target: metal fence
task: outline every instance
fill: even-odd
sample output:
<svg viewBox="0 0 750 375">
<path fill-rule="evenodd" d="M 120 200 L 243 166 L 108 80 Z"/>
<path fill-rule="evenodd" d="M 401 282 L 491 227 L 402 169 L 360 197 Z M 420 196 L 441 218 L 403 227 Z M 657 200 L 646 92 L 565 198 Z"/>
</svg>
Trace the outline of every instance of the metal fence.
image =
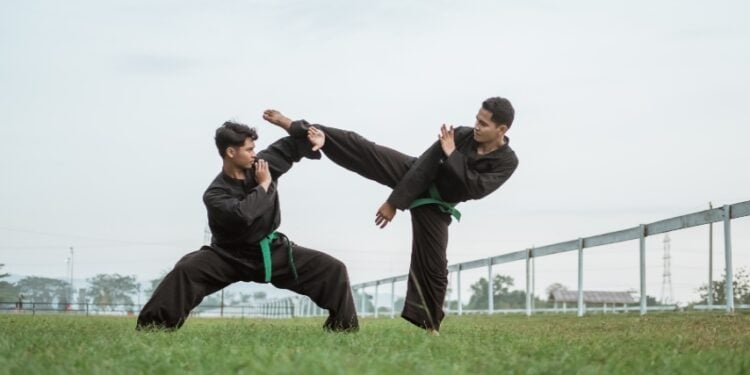
<svg viewBox="0 0 750 375">
<path fill-rule="evenodd" d="M 724 235 L 725 277 L 726 289 L 725 294 L 727 303 L 720 305 L 712 304 L 710 298 L 708 305 L 692 306 L 698 310 L 707 310 L 718 309 L 733 312 L 737 309 L 749 309 L 750 305 L 734 303 L 731 224 L 733 219 L 750 216 L 750 201 L 746 201 L 693 213 L 621 230 L 523 250 L 457 264 L 449 265 L 448 270 L 456 276 L 459 302 L 454 310 L 446 309 L 447 313 L 461 314 L 472 313 L 494 314 L 499 313 L 524 313 L 530 316 L 536 312 L 549 313 L 576 312 L 579 317 L 589 312 L 638 312 L 643 315 L 650 311 L 676 311 L 678 306 L 647 306 L 646 282 L 645 237 L 718 222 L 723 223 Z M 585 249 L 634 240 L 638 240 L 638 245 L 633 251 L 639 251 L 640 265 L 640 304 L 635 306 L 586 307 L 583 299 L 584 261 Z M 461 271 L 482 268 L 487 268 L 488 280 L 492 280 L 493 265 L 515 262 L 525 261 L 526 289 L 526 306 L 522 309 L 493 309 L 493 283 L 489 281 L 488 306 L 487 310 L 464 310 L 461 302 Z M 532 288 L 534 273 L 532 262 L 534 258 L 575 251 L 578 253 L 577 273 L 578 297 L 576 309 L 567 310 L 543 308 L 534 308 Z M 390 306 L 388 313 L 392 318 L 396 312 L 395 297 L 395 283 L 407 281 L 408 274 L 352 285 L 355 295 L 361 295 L 357 302 L 358 313 L 363 316 L 379 316 L 378 305 L 379 287 L 390 287 Z M 311 301 L 305 297 L 290 297 L 297 305 L 308 306 L 298 310 L 298 316 L 313 316 L 325 314 L 325 310 L 310 307 Z M 368 311 L 365 295 L 365 289 L 370 287 L 374 288 L 373 299 L 374 311 Z"/>
<path fill-rule="evenodd" d="M 720 305 L 712 304 L 692 306 L 698 310 L 722 309 L 732 313 L 737 309 L 750 309 L 750 305 L 734 303 L 731 224 L 733 219 L 750 216 L 750 201 L 746 201 L 663 220 L 626 229 L 523 250 L 448 266 L 448 271 L 455 274 L 457 282 L 458 302 L 456 309 L 445 308 L 446 314 L 472 314 L 524 313 L 530 315 L 537 313 L 559 313 L 574 312 L 581 317 L 588 312 L 617 313 L 638 312 L 642 315 L 650 311 L 676 311 L 678 306 L 647 306 L 646 282 L 645 237 L 718 222 L 723 222 L 724 238 L 726 304 Z M 616 306 L 587 307 L 583 300 L 584 260 L 585 249 L 638 239 L 640 282 L 640 304 L 635 306 L 624 305 Z M 487 310 L 465 310 L 461 302 L 461 271 L 486 267 L 488 280 L 492 280 L 493 265 L 525 261 L 526 289 L 526 307 L 521 309 L 494 309 L 493 283 L 489 281 L 488 306 Z M 535 308 L 532 290 L 534 276 L 533 259 L 573 251 L 577 251 L 577 265 L 578 299 L 575 309 Z M 327 310 L 321 308 L 305 296 L 292 296 L 244 306 L 199 306 L 190 315 L 206 317 L 248 317 L 281 318 L 323 316 L 328 314 Z M 0 303 L 0 312 L 97 315 L 133 315 L 140 311 L 140 305 L 114 305 L 74 304 L 65 306 L 49 303 L 24 303 L 23 308 L 17 308 L 14 303 Z M 408 274 L 352 285 L 359 316 L 378 316 L 382 314 L 378 309 L 379 287 L 390 286 L 390 308 L 383 312 L 393 318 L 396 312 L 395 294 L 395 283 L 407 281 Z M 368 298 L 365 290 L 373 286 L 373 311 L 368 311 L 367 304 Z"/>
<path fill-rule="evenodd" d="M 52 315 L 112 316 L 135 316 L 142 310 L 142 305 L 132 304 L 95 304 L 91 303 L 71 304 L 65 304 L 42 302 L 25 302 L 20 305 L 16 302 L 0 302 L 0 313 L 35 315 L 39 314 Z M 191 316 L 205 317 L 264 318 L 290 318 L 295 316 L 295 311 L 298 307 L 296 302 L 286 298 L 282 298 L 251 305 L 222 306 L 218 305 L 200 305 L 191 312 Z"/>
</svg>

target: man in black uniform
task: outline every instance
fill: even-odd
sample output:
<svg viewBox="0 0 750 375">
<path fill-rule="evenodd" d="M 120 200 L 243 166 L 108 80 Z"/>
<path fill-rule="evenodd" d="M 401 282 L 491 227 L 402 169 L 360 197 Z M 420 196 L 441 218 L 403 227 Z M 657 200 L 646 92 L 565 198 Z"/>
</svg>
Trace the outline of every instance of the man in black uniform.
<svg viewBox="0 0 750 375">
<path fill-rule="evenodd" d="M 287 137 L 280 139 L 255 156 L 256 130 L 242 124 L 227 122 L 216 130 L 215 142 L 223 162 L 222 170 L 204 193 L 203 199 L 207 209 L 212 238 L 211 246 L 206 246 L 183 257 L 165 277 L 139 315 L 137 329 L 152 328 L 177 329 L 182 325 L 192 309 L 198 305 L 204 297 L 238 281 L 269 282 L 279 288 L 287 289 L 309 297 L 322 308 L 329 310 L 329 316 L 323 327 L 334 331 L 350 331 L 359 329 L 347 271 L 343 263 L 327 254 L 293 244 L 284 234 L 276 231 L 280 223 L 280 214 L 277 179 L 303 157 L 319 159 L 318 145 L 308 143 L 308 139 Z"/>
<path fill-rule="evenodd" d="M 406 299 L 401 317 L 433 334 L 437 334 L 444 315 L 442 308 L 448 283 L 446 250 L 451 216 L 460 219 L 460 214 L 454 206 L 459 202 L 481 198 L 496 190 L 512 175 L 518 164 L 518 160 L 505 135 L 514 120 L 514 109 L 507 99 L 497 97 L 485 100 L 477 114 L 474 128 L 441 126 L 438 141 L 418 158 L 412 157 L 372 142 L 353 132 L 320 125 L 311 125 L 303 120 L 293 122 L 276 110 L 267 110 L 263 118 L 287 130 L 292 137 L 305 138 L 318 145 L 323 144 L 322 149 L 331 160 L 343 167 L 394 189 L 376 213 L 375 223 L 383 229 L 393 218 L 397 209 L 411 210 L 413 235 L 411 260 Z"/>
</svg>

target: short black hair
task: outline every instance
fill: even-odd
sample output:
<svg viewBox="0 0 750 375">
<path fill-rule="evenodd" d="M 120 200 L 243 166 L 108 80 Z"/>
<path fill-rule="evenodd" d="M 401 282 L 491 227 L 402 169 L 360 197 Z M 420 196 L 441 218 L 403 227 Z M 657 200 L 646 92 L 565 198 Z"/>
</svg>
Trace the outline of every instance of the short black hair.
<svg viewBox="0 0 750 375">
<path fill-rule="evenodd" d="M 514 119 L 514 114 L 515 112 L 513 107 L 509 100 L 501 97 L 493 97 L 485 100 L 482 104 L 482 108 L 492 113 L 492 121 L 499 125 L 506 125 L 510 128 Z"/>
<path fill-rule="evenodd" d="M 238 147 L 243 146 L 247 138 L 251 138 L 254 142 L 258 137 L 256 130 L 244 124 L 230 121 L 226 121 L 223 125 L 216 129 L 215 136 L 215 143 L 221 157 L 224 158 L 227 147 Z"/>
</svg>

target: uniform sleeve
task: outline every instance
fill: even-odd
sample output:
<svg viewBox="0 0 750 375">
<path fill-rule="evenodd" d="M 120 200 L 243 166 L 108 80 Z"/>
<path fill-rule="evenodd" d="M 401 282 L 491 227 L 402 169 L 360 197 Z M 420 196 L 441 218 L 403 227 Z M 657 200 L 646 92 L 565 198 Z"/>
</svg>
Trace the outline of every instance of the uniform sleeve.
<svg viewBox="0 0 750 375">
<path fill-rule="evenodd" d="M 307 132 L 311 125 L 306 120 L 302 119 L 303 120 L 297 120 L 292 122 L 290 127 L 288 131 L 290 136 L 296 138 L 307 138 Z"/>
<path fill-rule="evenodd" d="M 411 203 L 419 197 L 423 192 L 427 191 L 436 177 L 445 155 L 439 142 L 435 142 L 420 156 L 407 173 L 396 186 L 389 197 L 387 201 L 397 208 L 403 210 L 407 209 Z M 470 127 L 460 127 L 456 129 L 455 141 L 457 145 L 469 137 L 473 133 Z M 459 153 L 455 151 L 451 155 Z"/>
<path fill-rule="evenodd" d="M 498 166 L 491 171 L 487 172 L 479 172 L 470 168 L 464 155 L 459 152 L 453 152 L 444 162 L 446 171 L 450 174 L 457 183 L 462 185 L 464 189 L 468 194 L 468 199 L 480 199 L 498 189 L 513 174 L 518 164 L 516 157 L 503 160 Z"/>
<path fill-rule="evenodd" d="M 313 152 L 311 146 L 306 138 L 300 138 L 289 136 L 278 140 L 262 151 L 257 154 L 257 158 L 265 160 L 269 163 L 269 167 L 273 180 L 276 180 L 290 169 L 294 163 L 299 161 L 303 158 L 316 159 L 320 159 L 321 155 L 320 151 Z"/>
<path fill-rule="evenodd" d="M 248 195 L 241 199 L 234 197 L 227 191 L 218 187 L 209 188 L 205 193 L 203 199 L 210 216 L 222 221 L 235 223 L 250 224 L 256 219 L 274 207 L 276 195 L 276 184 L 272 182 L 266 192 L 261 186 L 257 186 L 250 191 Z"/>
</svg>

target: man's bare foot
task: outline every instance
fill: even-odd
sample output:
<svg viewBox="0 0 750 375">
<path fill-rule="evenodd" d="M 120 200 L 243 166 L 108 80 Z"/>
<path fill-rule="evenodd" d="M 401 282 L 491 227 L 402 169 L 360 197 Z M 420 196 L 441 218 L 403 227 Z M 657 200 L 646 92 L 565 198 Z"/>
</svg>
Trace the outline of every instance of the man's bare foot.
<svg viewBox="0 0 750 375">
<path fill-rule="evenodd" d="M 269 109 L 264 111 L 263 115 L 263 119 L 269 122 L 282 128 L 287 131 L 289 131 L 292 121 L 277 110 Z"/>
</svg>

